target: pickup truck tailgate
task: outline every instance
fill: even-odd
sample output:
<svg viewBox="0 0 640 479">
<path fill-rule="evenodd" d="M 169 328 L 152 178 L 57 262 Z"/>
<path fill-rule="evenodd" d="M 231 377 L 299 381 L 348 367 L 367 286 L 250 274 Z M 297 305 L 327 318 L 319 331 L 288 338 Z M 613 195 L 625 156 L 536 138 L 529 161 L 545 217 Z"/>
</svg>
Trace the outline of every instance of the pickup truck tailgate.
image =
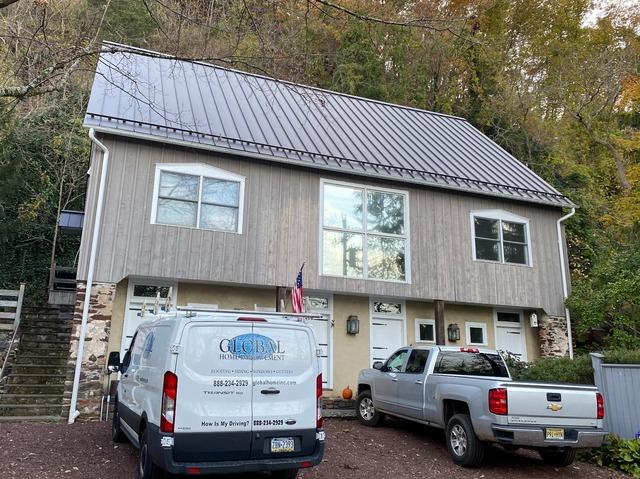
<svg viewBox="0 0 640 479">
<path fill-rule="evenodd" d="M 507 389 L 508 405 L 508 424 L 525 424 L 593 427 L 597 426 L 597 409 L 596 388 L 591 386 L 571 385 L 557 385 L 541 383 L 528 383 L 510 382 L 505 384 Z"/>
</svg>

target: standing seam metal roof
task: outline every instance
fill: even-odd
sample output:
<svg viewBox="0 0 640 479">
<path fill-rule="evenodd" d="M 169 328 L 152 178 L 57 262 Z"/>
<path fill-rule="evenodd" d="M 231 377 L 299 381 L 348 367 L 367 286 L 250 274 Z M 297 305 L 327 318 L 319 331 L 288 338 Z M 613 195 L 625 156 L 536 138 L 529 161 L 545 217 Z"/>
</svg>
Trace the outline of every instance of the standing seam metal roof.
<svg viewBox="0 0 640 479">
<path fill-rule="evenodd" d="M 465 120 L 461 118 L 309 87 L 198 62 L 177 59 L 161 54 L 110 43 L 106 43 L 100 56 L 84 123 L 99 131 L 163 142 L 175 142 L 198 148 L 210 149 L 356 174 L 421 184 L 556 206 L 573 206 L 572 202 Z"/>
</svg>

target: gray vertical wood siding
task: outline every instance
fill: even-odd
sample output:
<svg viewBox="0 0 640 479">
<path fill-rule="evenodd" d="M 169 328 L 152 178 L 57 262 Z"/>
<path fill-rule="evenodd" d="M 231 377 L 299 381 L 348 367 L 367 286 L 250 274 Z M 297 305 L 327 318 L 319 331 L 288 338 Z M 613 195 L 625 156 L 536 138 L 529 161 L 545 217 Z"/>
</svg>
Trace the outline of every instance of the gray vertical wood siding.
<svg viewBox="0 0 640 479">
<path fill-rule="evenodd" d="M 396 187 L 409 191 L 411 283 L 400 283 L 319 276 L 319 191 L 321 178 L 334 178 L 361 184 L 393 186 L 357 176 L 351 178 L 318 171 L 260 162 L 240 157 L 224 157 L 212 153 L 106 136 L 104 140 L 111 153 L 103 222 L 96 265 L 95 281 L 115 282 L 129 275 L 197 281 L 266 285 L 290 285 L 301 263 L 305 260 L 305 287 L 342 293 L 363 294 L 493 305 L 541 308 L 551 315 L 564 315 L 559 255 L 556 234 L 556 221 L 562 214 L 560 209 L 401 184 Z M 226 233 L 150 224 L 155 167 L 156 163 L 206 163 L 246 177 L 243 234 Z M 470 210 L 503 209 L 529 219 L 533 260 L 533 267 L 472 261 Z M 85 279 L 101 154 L 93 148 L 92 169 L 87 200 L 87 213 L 79 263 L 79 279 Z"/>
</svg>

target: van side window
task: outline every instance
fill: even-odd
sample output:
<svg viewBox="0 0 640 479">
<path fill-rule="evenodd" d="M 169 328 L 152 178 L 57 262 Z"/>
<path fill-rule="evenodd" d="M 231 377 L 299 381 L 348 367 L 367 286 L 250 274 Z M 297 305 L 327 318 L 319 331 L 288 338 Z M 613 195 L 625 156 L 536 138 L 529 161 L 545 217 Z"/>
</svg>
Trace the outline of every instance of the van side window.
<svg viewBox="0 0 640 479">
<path fill-rule="evenodd" d="M 429 352 L 428 350 L 413 349 L 409 357 L 405 371 L 407 373 L 420 374 L 424 372 L 425 366 L 428 358 Z"/>
<path fill-rule="evenodd" d="M 121 373 L 125 373 L 126 371 L 129 367 L 131 362 L 131 358 L 132 350 L 134 346 L 137 335 L 137 332 L 133 337 L 130 345 L 129 348 L 125 354 L 124 357 L 122 361 L 121 369 Z"/>
</svg>

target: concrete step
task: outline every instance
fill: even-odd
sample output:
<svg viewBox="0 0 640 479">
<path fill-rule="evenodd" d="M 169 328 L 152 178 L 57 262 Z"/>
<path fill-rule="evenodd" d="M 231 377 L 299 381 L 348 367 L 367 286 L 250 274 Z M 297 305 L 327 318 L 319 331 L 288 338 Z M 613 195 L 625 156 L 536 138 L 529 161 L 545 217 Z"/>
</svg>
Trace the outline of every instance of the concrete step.
<svg viewBox="0 0 640 479">
<path fill-rule="evenodd" d="M 63 422 L 63 418 L 59 415 L 53 415 L 51 416 L 0 416 L 0 422 L 41 422 L 45 423 L 58 422 Z"/>
<path fill-rule="evenodd" d="M 57 385 L 62 384 L 63 386 L 67 374 L 27 374 L 21 373 L 17 374 L 12 372 L 9 376 L 7 386 L 19 385 L 23 386 L 40 385 Z"/>
<path fill-rule="evenodd" d="M 64 382 L 58 384 L 7 384 L 4 386 L 5 394 L 58 394 L 62 395 L 64 392 Z"/>
<path fill-rule="evenodd" d="M 71 332 L 51 332 L 23 331 L 21 337 L 21 341 L 36 342 L 62 342 L 69 343 L 71 336 Z"/>
<path fill-rule="evenodd" d="M 38 335 L 49 334 L 65 334 L 71 336 L 73 328 L 60 325 L 52 325 L 48 326 L 38 325 L 24 325 L 20 324 L 20 331 L 24 334 L 34 334 Z"/>
<path fill-rule="evenodd" d="M 24 354 L 18 354 L 13 362 L 14 365 L 36 365 L 40 364 L 45 365 L 66 365 L 68 361 L 68 351 L 63 354 L 56 355 L 52 354 L 44 354 L 38 355 L 22 353 Z"/>
<path fill-rule="evenodd" d="M 54 351 L 59 352 L 64 351 L 68 351 L 69 347 L 69 341 L 30 341 L 20 340 L 19 352 L 28 351 L 38 352 L 38 354 L 42 351 Z"/>
<path fill-rule="evenodd" d="M 12 374 L 46 374 L 62 375 L 66 374 L 67 364 L 12 364 Z"/>
<path fill-rule="evenodd" d="M 63 399 L 63 394 L 0 394 L 0 404 L 23 404 L 32 405 L 36 404 L 41 405 L 62 405 Z"/>
<path fill-rule="evenodd" d="M 49 416 L 60 415 L 62 407 L 61 405 L 48 405 L 46 404 L 42 405 L 34 404 L 36 405 L 28 404 L 0 404 L 0 416 Z"/>
</svg>

